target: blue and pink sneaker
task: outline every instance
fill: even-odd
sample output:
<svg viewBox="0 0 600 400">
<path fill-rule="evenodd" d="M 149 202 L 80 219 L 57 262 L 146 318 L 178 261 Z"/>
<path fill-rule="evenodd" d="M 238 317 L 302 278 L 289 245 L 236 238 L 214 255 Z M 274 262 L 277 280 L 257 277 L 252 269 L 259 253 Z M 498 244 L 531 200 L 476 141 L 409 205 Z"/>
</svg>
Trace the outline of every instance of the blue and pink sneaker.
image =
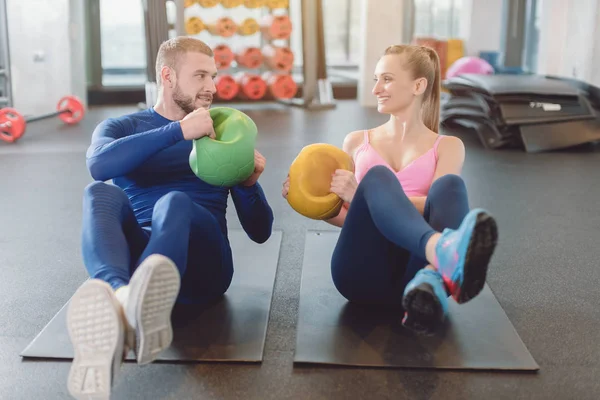
<svg viewBox="0 0 600 400">
<path fill-rule="evenodd" d="M 404 292 L 403 299 L 404 317 L 402 321 L 403 326 L 419 334 L 429 335 L 433 335 L 444 321 L 448 312 L 448 302 L 446 289 L 441 275 L 436 271 L 429 269 L 421 269 L 407 285 Z"/>
<path fill-rule="evenodd" d="M 479 294 L 484 286 L 486 278 L 488 265 L 497 243 L 497 226 L 495 220 L 485 211 L 481 209 L 475 209 L 468 213 L 457 230 L 445 229 L 442 234 L 436 246 L 436 260 L 434 264 L 444 280 L 448 293 L 460 304 L 467 302 Z"/>
</svg>

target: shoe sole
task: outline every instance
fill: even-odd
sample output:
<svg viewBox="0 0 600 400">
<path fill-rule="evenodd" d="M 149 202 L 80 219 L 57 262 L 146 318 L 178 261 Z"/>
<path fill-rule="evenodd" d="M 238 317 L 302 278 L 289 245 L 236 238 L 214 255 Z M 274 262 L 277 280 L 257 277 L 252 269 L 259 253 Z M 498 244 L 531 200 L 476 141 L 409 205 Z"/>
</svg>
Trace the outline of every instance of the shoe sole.
<svg viewBox="0 0 600 400">
<path fill-rule="evenodd" d="M 456 300 L 460 304 L 466 303 L 478 295 L 482 290 L 485 284 L 487 276 L 488 265 L 495 249 L 497 242 L 497 225 L 494 219 L 487 213 L 481 212 L 477 216 L 471 239 L 467 251 L 463 271 L 463 282 Z"/>
<path fill-rule="evenodd" d="M 122 318 L 115 302 L 112 288 L 104 282 L 96 280 L 88 280 L 80 287 L 71 299 L 67 313 L 67 327 L 74 351 L 74 356 L 68 378 L 68 391 L 74 398 L 92 400 L 109 399 L 114 377 L 114 372 L 122 360 L 124 341 L 124 328 Z"/>
<path fill-rule="evenodd" d="M 136 356 L 138 364 L 147 364 L 153 362 L 161 352 L 170 347 L 173 339 L 173 332 L 171 322 L 171 315 L 180 287 L 180 275 L 174 264 L 164 257 L 152 255 L 147 258 L 138 269 L 130 281 L 131 291 L 127 304 L 130 309 L 126 314 L 135 316 L 136 336 Z"/>
<path fill-rule="evenodd" d="M 416 333 L 429 336 L 435 334 L 443 314 L 443 308 L 434 292 L 433 287 L 427 283 L 421 283 L 412 290 L 406 293 L 403 298 L 403 307 L 405 311 L 405 315 L 402 322 L 402 325 Z"/>
</svg>

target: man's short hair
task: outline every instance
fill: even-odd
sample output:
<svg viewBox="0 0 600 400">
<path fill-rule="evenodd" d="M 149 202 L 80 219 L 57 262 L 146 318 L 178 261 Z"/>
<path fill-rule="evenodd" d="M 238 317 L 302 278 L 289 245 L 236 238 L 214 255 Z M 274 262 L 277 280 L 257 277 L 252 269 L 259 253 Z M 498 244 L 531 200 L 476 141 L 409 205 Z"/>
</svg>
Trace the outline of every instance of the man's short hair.
<svg viewBox="0 0 600 400">
<path fill-rule="evenodd" d="M 157 85 L 161 85 L 161 71 L 163 66 L 167 66 L 177 71 L 178 63 L 182 55 L 183 55 L 189 52 L 198 52 L 213 57 L 214 53 L 210 47 L 205 42 L 191 37 L 184 36 L 180 36 L 168 40 L 162 43 L 159 49 L 156 60 L 156 77 Z"/>
</svg>

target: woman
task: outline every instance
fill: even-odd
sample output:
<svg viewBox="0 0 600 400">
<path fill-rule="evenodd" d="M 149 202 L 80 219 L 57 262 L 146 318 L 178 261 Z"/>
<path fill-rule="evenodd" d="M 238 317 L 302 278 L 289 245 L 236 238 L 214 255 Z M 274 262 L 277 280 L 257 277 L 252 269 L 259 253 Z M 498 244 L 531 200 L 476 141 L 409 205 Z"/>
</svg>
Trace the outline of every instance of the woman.
<svg viewBox="0 0 600 400">
<path fill-rule="evenodd" d="M 469 210 L 466 187 L 460 175 L 465 157 L 465 149 L 460 138 L 438 135 L 440 102 L 440 64 L 436 52 L 426 46 L 396 45 L 388 47 L 376 66 L 373 93 L 378 98 L 378 112 L 391 115 L 386 123 L 370 130 L 353 132 L 347 135 L 343 143 L 343 150 L 353 157 L 356 171 L 337 170 L 332 176 L 331 191 L 345 201 L 344 206 L 338 216 L 326 221 L 342 228 L 331 262 L 333 281 L 339 292 L 351 302 L 385 305 L 402 305 L 404 309 L 403 325 L 417 332 L 432 334 L 445 319 L 447 312 L 447 296 L 451 296 L 459 303 L 467 302 L 480 293 L 485 283 L 487 267 L 496 245 L 497 231 L 495 220 L 482 209 Z M 286 198 L 289 187 L 289 177 L 284 183 L 282 194 Z"/>
</svg>

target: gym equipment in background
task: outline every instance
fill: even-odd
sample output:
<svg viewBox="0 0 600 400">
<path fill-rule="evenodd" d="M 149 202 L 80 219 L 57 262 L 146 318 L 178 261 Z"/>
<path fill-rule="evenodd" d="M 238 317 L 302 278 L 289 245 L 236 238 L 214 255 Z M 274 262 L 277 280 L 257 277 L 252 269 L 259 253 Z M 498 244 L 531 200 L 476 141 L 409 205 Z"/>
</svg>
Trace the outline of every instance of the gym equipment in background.
<svg viewBox="0 0 600 400">
<path fill-rule="evenodd" d="M 78 123 L 84 118 L 85 112 L 85 108 L 82 102 L 75 96 L 69 96 L 62 97 L 57 104 L 56 111 L 46 114 L 30 117 L 25 117 L 18 111 L 14 108 L 8 108 L 0 109 L 0 138 L 6 142 L 13 143 L 20 139 L 24 134 L 28 123 L 51 118 L 57 117 L 68 125 L 73 125 Z"/>
<path fill-rule="evenodd" d="M 172 313 L 173 326 L 175 333 L 172 345 L 157 357 L 159 361 L 175 362 L 180 361 L 202 362 L 207 361 L 230 362 L 262 362 L 263 353 L 282 236 L 282 232 L 275 230 L 267 242 L 260 244 L 253 243 L 242 230 L 233 229 L 228 232 L 235 261 L 235 271 L 231 285 L 223 297 L 214 303 L 203 307 L 195 305 L 177 304 Z M 74 354 L 67 332 L 66 315 L 68 301 L 20 354 L 23 358 L 62 359 L 72 359 Z M 126 355 L 126 362 L 135 362 L 135 356 L 132 352 Z"/>
<path fill-rule="evenodd" d="M 193 148 L 189 156 L 189 163 L 192 170 L 200 179 L 212 185 L 224 187 L 231 187 L 249 178 L 254 170 L 254 155 L 257 127 L 253 120 L 244 113 L 236 109 L 225 107 L 210 108 L 210 115 L 214 122 L 215 140 L 207 136 L 193 140 Z"/>
<path fill-rule="evenodd" d="M 440 64 L 440 74 L 442 79 L 446 76 L 446 72 L 449 66 L 447 61 L 448 55 L 448 40 L 439 40 L 435 38 L 429 37 L 416 37 L 413 41 L 414 44 L 430 48 L 434 50 L 438 56 Z"/>
<path fill-rule="evenodd" d="M 239 92 L 239 98 L 246 100 L 259 100 L 263 98 L 267 92 L 267 84 L 260 75 L 247 72 L 239 72 L 234 78 L 240 89 Z"/>
<path fill-rule="evenodd" d="M 484 60 L 478 57 L 467 56 L 461 58 L 452 64 L 448 69 L 446 73 L 446 79 L 447 79 L 459 76 L 463 74 L 470 74 L 493 75 L 495 72 L 494 67 Z"/>
<path fill-rule="evenodd" d="M 443 127 L 449 131 L 475 132 L 484 147 L 488 149 L 513 148 L 522 148 L 528 152 L 536 152 L 560 149 L 600 140 L 600 112 L 597 99 L 592 95 L 599 92 L 598 88 L 592 89 L 587 84 L 587 90 L 572 80 L 563 80 L 537 75 L 496 74 L 492 75 L 465 74 L 442 81 L 442 85 L 450 94 L 449 99 L 442 104 L 440 120 Z"/>
<path fill-rule="evenodd" d="M 338 169 L 353 170 L 353 162 L 349 155 L 339 148 L 329 144 L 318 143 L 305 146 L 291 164 L 289 171 L 290 185 L 287 200 L 291 207 L 300 214 L 309 218 L 317 220 L 325 220 L 337 216 L 343 204 L 343 200 L 338 196 L 330 191 L 332 174 Z"/>
<path fill-rule="evenodd" d="M 239 91 L 239 85 L 231 75 L 220 75 L 215 78 L 216 92 L 217 99 L 218 98 L 226 101 L 234 99 L 238 95 Z"/>
<path fill-rule="evenodd" d="M 302 269 L 294 364 L 319 364 L 390 368 L 409 368 L 474 370 L 538 371 L 539 367 L 518 334 L 487 284 L 478 297 L 460 306 L 450 299 L 448 319 L 440 331 L 432 337 L 418 336 L 400 325 L 403 315 L 401 307 L 386 307 L 374 305 L 359 305 L 348 302 L 336 289 L 331 278 L 331 257 L 339 236 L 339 232 L 309 231 L 306 236 Z"/>
<path fill-rule="evenodd" d="M 219 75 L 217 86 L 216 102 L 250 101 L 255 102 L 277 101 L 283 104 L 311 109 L 325 109 L 335 107 L 331 84 L 327 76 L 322 8 L 322 0 L 302 0 L 301 5 L 301 18 L 297 19 L 302 21 L 298 35 L 302 35 L 302 47 L 304 62 L 302 68 L 303 82 L 301 86 L 294 74 L 297 69 L 294 65 L 295 56 L 292 50 L 291 36 L 295 34 L 288 0 L 175 0 L 176 11 L 175 34 L 194 36 L 208 43 L 215 52 L 218 61 Z M 154 92 L 147 90 L 147 103 L 154 104 Z M 150 27 L 146 35 L 151 35 L 154 28 Z M 236 56 L 231 60 L 230 50 Z M 234 88 L 236 82 L 241 86 Z"/>
<path fill-rule="evenodd" d="M 221 0 L 217 3 L 196 0 L 184 3 L 183 15 L 185 34 L 196 36 L 210 45 L 213 50 L 219 74 L 216 101 L 229 101 L 238 100 L 255 102 L 294 98 L 298 92 L 298 86 L 293 77 L 294 55 L 290 47 L 290 39 L 293 27 L 289 14 L 289 3 L 285 1 L 265 1 Z M 263 78 L 268 72 L 277 73 L 277 78 L 269 73 L 269 84 Z M 237 84 L 237 88 L 232 87 Z"/>
<path fill-rule="evenodd" d="M 446 64 L 448 68 L 458 60 L 464 57 L 465 53 L 465 50 L 463 41 L 459 39 L 447 39 L 447 57 Z"/>
</svg>

